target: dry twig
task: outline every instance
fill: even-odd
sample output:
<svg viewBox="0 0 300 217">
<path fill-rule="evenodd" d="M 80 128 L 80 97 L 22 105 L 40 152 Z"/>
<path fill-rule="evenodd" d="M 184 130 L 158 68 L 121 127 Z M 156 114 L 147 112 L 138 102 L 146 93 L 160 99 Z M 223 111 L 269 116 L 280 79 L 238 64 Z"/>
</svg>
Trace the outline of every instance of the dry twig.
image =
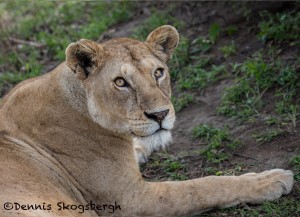
<svg viewBox="0 0 300 217">
<path fill-rule="evenodd" d="M 46 45 L 41 43 L 31 41 L 27 41 L 19 39 L 13 38 L 14 37 L 9 37 L 8 39 L 13 42 L 16 43 L 20 44 L 24 44 L 35 47 L 40 48 L 44 47 Z"/>
</svg>

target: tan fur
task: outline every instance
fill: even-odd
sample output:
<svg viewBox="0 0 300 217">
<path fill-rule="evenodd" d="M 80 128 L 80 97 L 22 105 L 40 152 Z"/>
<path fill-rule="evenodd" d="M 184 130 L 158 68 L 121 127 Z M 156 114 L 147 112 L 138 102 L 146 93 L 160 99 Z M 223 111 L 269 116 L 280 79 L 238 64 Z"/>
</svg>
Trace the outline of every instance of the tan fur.
<svg viewBox="0 0 300 217">
<path fill-rule="evenodd" d="M 170 59 L 179 39 L 177 31 L 172 26 L 162 26 L 149 35 L 146 42 L 141 42 L 127 38 L 115 39 L 99 44 L 86 40 L 70 44 L 66 51 L 66 61 L 51 72 L 42 76 L 22 82 L 7 95 L 0 105 L 0 195 L 1 217 L 20 216 L 96 216 L 104 215 L 123 216 L 185 216 L 198 213 L 216 207 L 226 207 L 245 202 L 252 203 L 259 203 L 265 200 L 274 200 L 291 191 L 293 184 L 293 172 L 278 169 L 256 174 L 252 173 L 240 176 L 209 177 L 179 182 L 147 182 L 143 180 L 136 162 L 133 142 L 134 138 L 145 147 L 152 146 L 146 143 L 169 140 L 166 136 L 174 125 L 175 117 L 174 110 L 170 100 L 171 91 L 170 82 L 166 61 Z M 60 201 L 70 204 L 85 204 L 91 201 L 96 204 L 119 204 L 121 208 L 113 214 L 101 211 L 87 211 L 80 215 L 77 211 L 57 211 L 55 204 Z M 25 204 L 40 204 L 45 203 L 53 205 L 51 211 L 35 210 L 5 210 L 3 204 L 10 201 Z M 164 131 L 156 132 L 159 128 L 158 122 L 147 118 L 144 113 L 160 112 L 166 109 L 170 109 L 162 124 Z M 123 77 L 131 86 L 119 87 L 114 84 L 114 78 Z M 157 68 L 164 68 L 165 75 L 156 81 L 153 75 Z"/>
</svg>

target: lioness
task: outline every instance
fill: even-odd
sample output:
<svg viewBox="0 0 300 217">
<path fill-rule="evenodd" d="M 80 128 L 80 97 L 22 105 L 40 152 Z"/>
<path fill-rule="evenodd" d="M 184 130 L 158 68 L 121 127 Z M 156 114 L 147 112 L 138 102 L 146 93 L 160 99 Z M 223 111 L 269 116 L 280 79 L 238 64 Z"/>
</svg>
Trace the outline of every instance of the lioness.
<svg viewBox="0 0 300 217">
<path fill-rule="evenodd" d="M 0 106 L 0 200 L 2 217 L 17 216 L 111 216 L 188 216 L 216 207 L 227 207 L 242 203 L 259 203 L 266 200 L 274 200 L 291 191 L 293 184 L 293 172 L 277 169 L 258 173 L 251 173 L 239 176 L 211 176 L 187 181 L 161 182 L 147 182 L 143 180 L 135 157 L 139 155 L 139 150 L 135 153 L 133 144 L 135 139 L 138 149 L 149 151 L 155 146 L 168 143 L 171 138 L 170 131 L 174 125 L 175 117 L 174 109 L 170 100 L 171 93 L 169 72 L 166 64 L 170 58 L 179 41 L 179 35 L 174 27 L 166 25 L 158 28 L 149 34 L 145 42 L 142 42 L 127 38 L 113 39 L 100 44 L 87 40 L 81 40 L 68 46 L 66 50 L 66 61 L 51 72 L 42 76 L 22 82 L 5 97 Z"/>
</svg>

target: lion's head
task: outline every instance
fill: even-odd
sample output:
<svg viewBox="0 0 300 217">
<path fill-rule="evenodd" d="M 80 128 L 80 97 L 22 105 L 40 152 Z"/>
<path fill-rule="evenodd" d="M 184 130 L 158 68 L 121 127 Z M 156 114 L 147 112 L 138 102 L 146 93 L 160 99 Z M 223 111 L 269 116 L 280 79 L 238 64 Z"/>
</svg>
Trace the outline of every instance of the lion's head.
<svg viewBox="0 0 300 217">
<path fill-rule="evenodd" d="M 86 93 L 88 109 L 91 117 L 94 121 L 103 127 L 117 133 L 131 135 L 140 141 L 151 146 L 163 145 L 169 142 L 171 138 L 170 130 L 172 129 L 175 121 L 175 113 L 171 101 L 170 75 L 166 64 L 170 58 L 179 41 L 179 35 L 174 27 L 166 25 L 158 28 L 149 34 L 146 41 L 142 42 L 127 38 L 112 39 L 104 43 L 99 44 L 88 40 L 81 40 L 75 43 L 71 43 L 66 50 L 66 62 L 69 68 L 75 73 Z"/>
</svg>

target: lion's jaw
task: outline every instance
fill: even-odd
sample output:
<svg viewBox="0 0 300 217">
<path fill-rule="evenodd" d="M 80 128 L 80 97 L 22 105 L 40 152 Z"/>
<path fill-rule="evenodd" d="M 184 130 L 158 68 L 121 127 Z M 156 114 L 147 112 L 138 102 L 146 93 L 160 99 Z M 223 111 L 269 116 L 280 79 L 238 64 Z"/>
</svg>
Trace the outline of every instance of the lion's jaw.
<svg viewBox="0 0 300 217">
<path fill-rule="evenodd" d="M 159 150 L 157 149 L 163 148 L 163 149 L 172 142 L 172 136 L 170 131 L 166 131 L 164 130 L 149 136 L 143 137 L 134 137 L 133 140 L 133 144 L 135 149 L 135 153 L 136 161 L 139 163 L 143 163 L 147 162 L 147 160 L 148 156 L 155 150 Z"/>
</svg>

